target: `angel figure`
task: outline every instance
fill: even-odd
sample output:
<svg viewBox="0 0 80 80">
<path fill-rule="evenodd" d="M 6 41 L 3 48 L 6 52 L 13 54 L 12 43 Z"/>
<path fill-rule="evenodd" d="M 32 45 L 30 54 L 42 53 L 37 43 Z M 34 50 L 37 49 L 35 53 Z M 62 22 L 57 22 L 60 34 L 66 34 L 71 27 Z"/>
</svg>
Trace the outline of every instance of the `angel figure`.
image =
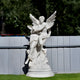
<svg viewBox="0 0 80 80">
<path fill-rule="evenodd" d="M 35 64 L 36 63 L 36 59 L 42 54 L 43 56 L 43 52 L 45 56 L 46 51 L 47 50 L 43 48 L 43 46 L 46 40 L 50 35 L 51 33 L 51 29 L 50 31 L 51 28 L 54 24 L 55 19 L 56 15 L 56 11 L 45 21 L 47 22 L 44 22 L 45 18 L 44 16 L 40 16 L 39 19 L 39 20 L 35 18 L 31 13 L 30 15 L 30 19 L 31 19 L 33 23 L 32 22 L 32 26 L 28 26 L 30 25 L 26 26 L 31 30 L 30 41 L 30 48 L 31 49 L 27 50 L 28 54 L 28 58 L 26 62 L 25 63 L 25 64 L 29 63 L 27 62 L 30 61 L 31 66 Z"/>
</svg>

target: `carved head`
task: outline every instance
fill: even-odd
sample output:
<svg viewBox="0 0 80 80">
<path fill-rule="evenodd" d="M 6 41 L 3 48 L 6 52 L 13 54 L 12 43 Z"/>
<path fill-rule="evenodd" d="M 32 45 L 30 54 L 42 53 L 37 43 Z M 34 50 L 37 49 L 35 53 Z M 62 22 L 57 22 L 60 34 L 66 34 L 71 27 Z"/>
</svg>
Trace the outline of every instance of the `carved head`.
<svg viewBox="0 0 80 80">
<path fill-rule="evenodd" d="M 43 23 L 45 19 L 45 17 L 44 16 L 40 16 L 39 19 L 40 23 Z"/>
</svg>

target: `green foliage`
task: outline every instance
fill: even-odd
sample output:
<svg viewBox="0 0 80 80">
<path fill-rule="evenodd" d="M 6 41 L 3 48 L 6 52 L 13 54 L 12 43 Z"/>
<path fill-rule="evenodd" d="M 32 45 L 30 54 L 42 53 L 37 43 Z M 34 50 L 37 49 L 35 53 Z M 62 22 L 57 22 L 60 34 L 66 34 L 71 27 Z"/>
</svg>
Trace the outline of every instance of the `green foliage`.
<svg viewBox="0 0 80 80">
<path fill-rule="evenodd" d="M 32 3 L 31 5 L 31 0 L 23 0 L 25 1 L 21 0 L 1 0 L 0 5 L 1 3 L 0 11 L 3 11 L 6 25 L 6 29 L 7 33 L 23 33 L 30 34 L 28 33 L 29 31 L 27 29 L 27 24 L 30 24 L 29 13 L 32 13 L 34 15 L 38 15 L 39 17 L 39 13 L 37 9 L 33 7 Z"/>
<path fill-rule="evenodd" d="M 30 24 L 31 24 L 31 20 L 29 18 L 29 14 L 31 13 L 37 18 L 41 15 L 45 16 L 47 18 L 56 10 L 57 12 L 55 24 L 52 28 L 51 31 L 52 29 L 52 35 L 80 35 L 80 0 L 23 0 L 25 1 L 21 0 L 0 0 L 0 17 L 3 16 L 4 20 L 4 21 L 6 24 L 5 28 L 6 28 L 7 33 L 24 33 L 29 34 L 29 31 L 27 27 L 26 26 Z M 2 13 L 3 11 L 3 15 Z"/>
<path fill-rule="evenodd" d="M 80 17 L 80 13 L 79 15 L 80 11 L 80 5 L 79 7 L 80 3 L 80 0 L 47 0 L 47 4 L 45 5 L 48 7 L 46 7 L 48 11 L 47 12 L 47 16 L 48 16 L 53 13 L 53 11 L 57 10 L 55 11 L 57 11 L 57 15 L 55 24 L 53 28 L 52 29 L 52 35 L 80 35 L 80 31 L 78 30 L 80 27 L 80 21 L 79 23 L 80 19 L 79 21 Z M 58 28 L 58 33 L 57 30 L 57 26 Z"/>
</svg>

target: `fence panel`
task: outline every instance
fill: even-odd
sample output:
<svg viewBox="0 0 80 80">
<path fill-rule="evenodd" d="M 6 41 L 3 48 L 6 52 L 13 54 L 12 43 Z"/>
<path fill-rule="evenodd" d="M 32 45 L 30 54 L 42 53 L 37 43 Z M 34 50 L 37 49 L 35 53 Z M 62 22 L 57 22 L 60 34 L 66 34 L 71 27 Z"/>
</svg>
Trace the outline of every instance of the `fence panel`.
<svg viewBox="0 0 80 80">
<path fill-rule="evenodd" d="M 21 50 L 20 55 L 20 74 L 24 74 L 23 69 L 26 56 L 26 49 L 21 49 L 20 52 Z M 28 45 L 29 45 L 29 41 L 24 37 L 22 37 L 21 40 L 21 46 Z"/>
<path fill-rule="evenodd" d="M 17 49 L 10 49 L 8 55 L 8 74 L 20 74 L 20 53 L 21 53 L 20 49 L 15 50 Z M 9 40 L 9 46 L 20 46 L 21 44 L 21 38 L 19 37 L 20 38 L 14 37 L 10 37 Z"/>
<path fill-rule="evenodd" d="M 66 72 L 70 72 L 71 67 L 70 64 L 70 48 L 64 48 L 64 52 L 63 50 L 64 54 L 63 56 L 64 58 L 64 72 L 68 73 Z M 70 43 L 70 37 L 68 36 L 64 36 L 63 39 L 64 45 L 68 45 L 69 47 Z"/>
<path fill-rule="evenodd" d="M 58 59 L 57 55 L 58 57 L 58 48 L 52 48 L 52 65 L 51 63 L 53 72 L 57 73 L 58 69 L 58 63 L 57 65 Z M 52 45 L 58 45 L 58 39 L 55 35 L 53 38 L 52 36 Z"/>
<path fill-rule="evenodd" d="M 58 48 L 58 54 L 57 58 L 58 60 L 58 64 L 57 62 L 58 66 L 57 65 L 58 68 L 58 72 L 64 72 L 64 66 L 63 53 L 63 48 Z M 63 41 L 63 37 L 59 36 L 58 39 L 58 45 L 63 45 L 64 44 Z"/>
<path fill-rule="evenodd" d="M 80 48 L 72 48 L 70 49 L 71 51 L 70 55 L 71 53 L 71 72 L 80 72 Z M 71 36 L 70 39 L 70 45 L 80 45 L 80 36 L 74 37 L 76 36 Z"/>
<path fill-rule="evenodd" d="M 46 48 L 48 49 L 47 51 L 47 55 L 49 62 L 50 65 L 53 71 L 53 72 L 58 73 L 71 73 L 80 72 L 80 48 Z M 2 49 L 2 51 L 0 48 L 0 74 L 23 74 L 23 70 L 22 69 L 24 65 L 25 57 L 26 53 L 26 49 L 4 49 L 6 50 Z M 48 39 L 45 44 L 48 46 L 49 44 L 49 46 L 56 45 L 56 46 L 59 45 L 57 46 L 62 45 L 80 45 L 80 36 L 52 36 L 49 38 Z M 0 37 L 0 46 L 19 46 L 28 45 L 29 43 L 29 41 L 24 37 Z"/>
<path fill-rule="evenodd" d="M 0 74 L 8 74 L 8 49 L 6 50 L 1 50 L 0 48 Z M 0 37 L 0 46 L 8 46 L 9 45 L 9 41 L 8 43 L 9 39 L 6 37 Z"/>
</svg>

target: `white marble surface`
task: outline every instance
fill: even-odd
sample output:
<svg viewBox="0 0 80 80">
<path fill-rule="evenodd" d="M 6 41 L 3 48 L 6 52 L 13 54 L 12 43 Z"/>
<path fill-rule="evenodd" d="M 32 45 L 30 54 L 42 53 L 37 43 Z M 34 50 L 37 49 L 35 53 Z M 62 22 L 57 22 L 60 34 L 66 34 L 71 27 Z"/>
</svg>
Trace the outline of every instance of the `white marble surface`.
<svg viewBox="0 0 80 80">
<path fill-rule="evenodd" d="M 54 25 L 55 17 L 56 17 L 55 14 L 56 16 L 56 11 L 45 21 L 47 22 L 44 22 L 45 18 L 44 16 L 40 16 L 39 19 L 39 20 L 35 18 L 32 14 L 30 14 L 30 18 L 32 21 L 32 26 L 28 26 L 28 27 L 31 31 L 30 40 L 30 49 L 27 50 L 28 56 L 28 58 L 25 62 L 26 65 L 29 61 L 29 73 L 28 71 L 27 76 L 36 77 L 40 77 L 38 76 L 43 77 L 49 77 L 53 75 L 53 74 L 50 67 L 48 63 L 48 60 L 46 56 L 47 50 L 48 49 L 44 49 L 43 46 L 48 37 L 50 37 L 51 32 L 50 28 Z"/>
</svg>

